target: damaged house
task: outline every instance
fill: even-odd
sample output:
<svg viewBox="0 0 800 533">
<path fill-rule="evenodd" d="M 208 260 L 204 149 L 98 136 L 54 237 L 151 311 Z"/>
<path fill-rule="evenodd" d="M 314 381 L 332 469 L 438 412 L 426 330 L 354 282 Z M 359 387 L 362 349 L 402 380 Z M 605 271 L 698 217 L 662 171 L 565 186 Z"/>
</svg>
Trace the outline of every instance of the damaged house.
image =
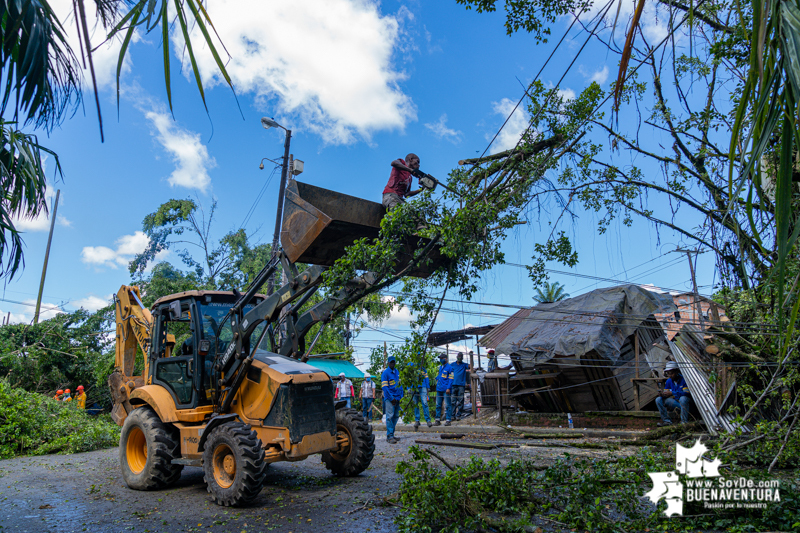
<svg viewBox="0 0 800 533">
<path fill-rule="evenodd" d="M 671 354 L 665 332 L 656 316 L 674 313 L 677 309 L 671 295 L 652 292 L 637 285 L 627 285 L 593 291 L 577 297 L 521 310 L 481 338 L 480 344 L 510 356 L 515 371 L 508 380 L 508 397 L 522 409 L 543 413 L 638 410 L 655 400 L 660 388 L 658 381 L 665 362 Z"/>
</svg>

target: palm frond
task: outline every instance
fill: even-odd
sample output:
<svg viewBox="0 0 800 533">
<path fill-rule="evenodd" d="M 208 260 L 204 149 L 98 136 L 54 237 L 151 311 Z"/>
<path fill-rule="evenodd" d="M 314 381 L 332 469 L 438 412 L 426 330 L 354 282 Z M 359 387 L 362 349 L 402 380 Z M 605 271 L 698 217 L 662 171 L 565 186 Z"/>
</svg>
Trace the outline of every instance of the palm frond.
<svg viewBox="0 0 800 533">
<path fill-rule="evenodd" d="M 46 179 L 41 156 L 42 152 L 52 155 L 55 161 L 56 171 L 61 174 L 60 163 L 55 153 L 39 144 L 36 136 L 18 131 L 14 124 L 0 120 L 0 187 L 2 187 L 2 199 L 0 203 L 0 277 L 12 278 L 24 264 L 21 235 L 14 225 L 14 218 L 34 218 L 48 211 L 45 200 L 46 188 Z"/>
<path fill-rule="evenodd" d="M 19 123 L 32 123 L 38 127 L 52 128 L 64 118 L 65 114 L 77 105 L 81 96 L 81 75 L 78 60 L 68 44 L 64 29 L 46 0 L 0 0 L 0 37 L 2 41 L 0 48 L 0 63 L 5 81 L 3 94 L 0 100 L 0 115 L 7 118 L 9 111 Z"/>
</svg>

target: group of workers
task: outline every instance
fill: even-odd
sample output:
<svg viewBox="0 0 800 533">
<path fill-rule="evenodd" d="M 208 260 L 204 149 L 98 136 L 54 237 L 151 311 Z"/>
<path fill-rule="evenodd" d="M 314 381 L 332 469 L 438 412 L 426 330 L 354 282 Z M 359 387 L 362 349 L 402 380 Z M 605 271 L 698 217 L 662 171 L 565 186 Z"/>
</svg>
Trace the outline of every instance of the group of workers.
<svg viewBox="0 0 800 533">
<path fill-rule="evenodd" d="M 80 409 L 86 409 L 86 396 L 83 385 L 79 385 L 76 390 L 75 397 L 71 397 L 71 389 L 59 389 L 53 397 L 56 401 L 63 402 L 70 402 L 75 401 Z"/>
<path fill-rule="evenodd" d="M 414 427 L 418 429 L 423 414 L 428 427 L 441 425 L 443 416 L 445 426 L 451 425 L 451 419 L 460 417 L 464 408 L 464 394 L 469 367 L 463 360 L 463 352 L 458 352 L 455 363 L 449 363 L 447 354 L 439 353 L 439 365 L 436 376 L 436 397 L 434 421 L 432 423 L 428 402 L 428 394 L 430 387 L 430 382 L 426 369 L 421 367 L 417 369 L 416 384 L 411 390 L 411 403 L 414 407 Z M 399 403 L 406 393 L 401 385 L 395 357 L 391 355 L 388 359 L 388 366 L 381 375 L 381 384 L 386 418 L 387 442 L 393 444 L 400 442 L 395 437 L 395 429 L 400 416 Z M 416 368 L 412 361 L 407 367 Z"/>
</svg>

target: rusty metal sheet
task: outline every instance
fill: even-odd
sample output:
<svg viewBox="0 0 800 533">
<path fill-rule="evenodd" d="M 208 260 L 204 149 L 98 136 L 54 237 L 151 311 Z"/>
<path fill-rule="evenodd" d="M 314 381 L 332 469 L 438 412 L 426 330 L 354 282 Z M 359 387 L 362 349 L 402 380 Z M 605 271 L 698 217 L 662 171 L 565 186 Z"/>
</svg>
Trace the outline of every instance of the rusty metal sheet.
<svg viewBox="0 0 800 533">
<path fill-rule="evenodd" d="M 506 339 L 506 337 L 528 318 L 533 309 L 529 308 L 520 310 L 500 324 L 495 326 L 490 332 L 482 337 L 479 342 L 480 345 L 489 348 L 496 349 L 497 346 Z"/>
<path fill-rule="evenodd" d="M 380 204 L 290 179 L 286 192 L 281 237 L 282 246 L 291 261 L 317 265 L 330 266 L 345 253 L 345 248 L 362 238 L 376 239 L 379 235 L 380 225 L 386 209 Z M 402 270 L 411 259 L 414 251 L 427 245 L 431 241 L 420 237 L 410 236 L 404 245 L 405 251 L 398 260 L 397 271 Z M 428 262 L 409 272 L 409 276 L 428 277 L 445 259 L 435 249 Z"/>
</svg>

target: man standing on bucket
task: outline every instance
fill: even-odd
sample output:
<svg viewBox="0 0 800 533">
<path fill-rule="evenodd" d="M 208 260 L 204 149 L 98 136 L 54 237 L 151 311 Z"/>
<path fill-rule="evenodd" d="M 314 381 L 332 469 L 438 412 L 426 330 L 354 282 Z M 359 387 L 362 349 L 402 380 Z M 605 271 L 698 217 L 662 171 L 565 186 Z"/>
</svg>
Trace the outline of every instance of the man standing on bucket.
<svg viewBox="0 0 800 533">
<path fill-rule="evenodd" d="M 387 442 L 394 445 L 400 441 L 394 437 L 395 430 L 400 414 L 400 400 L 403 396 L 403 389 L 399 383 L 399 372 L 396 368 L 396 360 L 394 355 L 388 356 L 388 367 L 383 372 L 381 376 L 381 384 L 384 402 L 387 434 Z"/>
</svg>

